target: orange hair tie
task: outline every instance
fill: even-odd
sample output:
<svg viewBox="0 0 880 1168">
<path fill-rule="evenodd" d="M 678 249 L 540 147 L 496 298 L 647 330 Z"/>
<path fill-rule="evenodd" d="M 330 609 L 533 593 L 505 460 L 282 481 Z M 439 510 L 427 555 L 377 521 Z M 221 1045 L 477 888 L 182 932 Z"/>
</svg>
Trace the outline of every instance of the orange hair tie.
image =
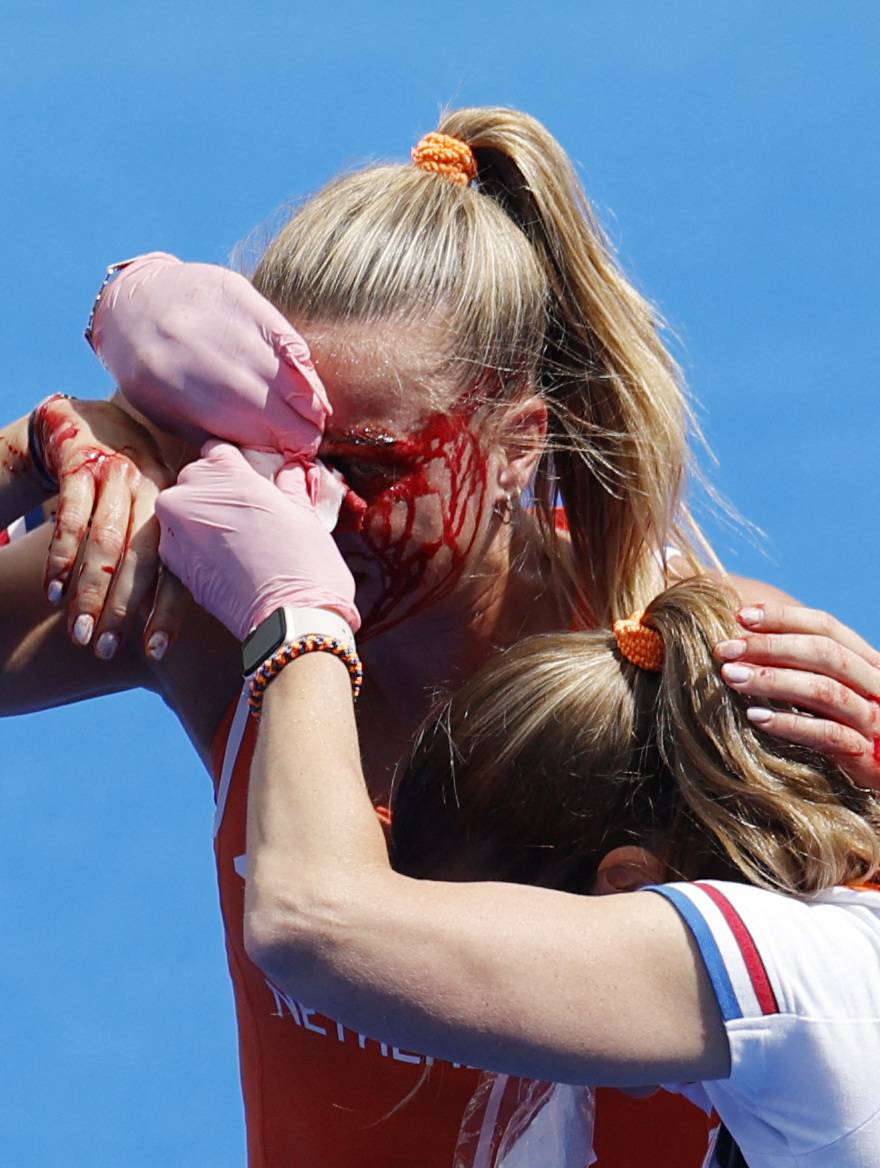
<svg viewBox="0 0 880 1168">
<path fill-rule="evenodd" d="M 664 645 L 660 633 L 643 623 L 644 612 L 638 612 L 628 618 L 615 621 L 613 625 L 613 631 L 620 653 L 630 662 L 640 668 L 652 672 L 661 672 L 664 659 Z"/>
<path fill-rule="evenodd" d="M 467 186 L 477 174 L 477 167 L 474 155 L 469 145 L 460 139 L 438 132 L 430 132 L 421 139 L 411 152 L 412 161 L 419 169 L 440 175 L 458 185 Z"/>
</svg>

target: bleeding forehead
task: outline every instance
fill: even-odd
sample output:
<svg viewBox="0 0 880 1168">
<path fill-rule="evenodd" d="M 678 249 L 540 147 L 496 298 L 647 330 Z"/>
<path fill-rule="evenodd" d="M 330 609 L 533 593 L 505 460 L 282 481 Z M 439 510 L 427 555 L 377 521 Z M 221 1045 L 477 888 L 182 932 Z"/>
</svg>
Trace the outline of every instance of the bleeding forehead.
<svg viewBox="0 0 880 1168">
<path fill-rule="evenodd" d="M 381 323 L 374 324 L 312 325 L 302 328 L 315 365 L 325 387 L 334 412 L 327 425 L 327 437 L 357 433 L 404 437 L 417 431 L 432 414 L 452 404 L 456 395 L 453 388 L 445 384 L 441 371 L 445 358 L 438 351 L 441 340 L 439 329 L 433 324 L 407 325 Z"/>
</svg>

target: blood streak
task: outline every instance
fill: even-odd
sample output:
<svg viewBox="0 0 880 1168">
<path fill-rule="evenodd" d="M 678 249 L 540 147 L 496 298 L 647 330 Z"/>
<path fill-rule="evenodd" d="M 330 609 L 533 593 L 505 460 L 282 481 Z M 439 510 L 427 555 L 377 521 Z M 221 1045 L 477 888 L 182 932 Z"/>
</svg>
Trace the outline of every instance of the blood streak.
<svg viewBox="0 0 880 1168">
<path fill-rule="evenodd" d="M 115 575 L 116 569 L 114 566 L 106 565 L 101 565 L 101 571 L 111 576 Z"/>
<path fill-rule="evenodd" d="M 61 399 L 49 399 L 40 406 L 37 415 L 37 431 L 47 468 L 52 474 L 57 474 L 59 465 L 59 453 L 62 446 L 79 435 L 79 428 L 74 424 L 66 407 Z"/>
<path fill-rule="evenodd" d="M 398 480 L 369 500 L 361 525 L 361 537 L 378 566 L 381 577 L 381 594 L 366 613 L 361 638 L 393 626 L 436 603 L 451 592 L 475 543 L 487 485 L 487 464 L 480 442 L 470 426 L 470 410 L 446 415 L 435 414 L 410 440 L 394 443 L 393 461 L 409 468 Z M 436 501 L 433 513 L 430 501 Z"/>
</svg>

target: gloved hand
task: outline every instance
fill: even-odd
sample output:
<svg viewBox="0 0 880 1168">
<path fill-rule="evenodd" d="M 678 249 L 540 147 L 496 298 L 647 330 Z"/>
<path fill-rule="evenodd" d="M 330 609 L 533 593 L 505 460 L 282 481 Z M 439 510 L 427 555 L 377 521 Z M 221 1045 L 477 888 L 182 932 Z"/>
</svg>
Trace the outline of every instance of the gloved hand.
<svg viewBox="0 0 880 1168">
<path fill-rule="evenodd" d="M 257 292 L 244 276 L 216 265 L 183 262 L 167 253 L 155 252 L 139 257 L 124 266 L 98 299 L 88 334 L 90 343 L 132 405 L 159 426 L 199 446 L 210 436 L 225 438 L 242 447 L 279 452 L 286 458 L 315 458 L 326 418 L 332 411 L 321 382 L 313 366 L 306 343 L 283 315 Z"/>
<path fill-rule="evenodd" d="M 284 494 L 249 466 L 241 451 L 230 445 L 212 440 L 204 445 L 201 459 L 182 469 L 177 484 L 160 493 L 155 509 L 161 525 L 160 556 L 170 570 L 183 581 L 199 604 L 216 616 L 240 641 L 275 609 L 284 605 L 326 608 L 339 614 L 356 632 L 361 622 L 354 604 L 355 583 L 330 534 L 322 525 L 308 494 L 305 467 L 288 467 Z"/>
</svg>

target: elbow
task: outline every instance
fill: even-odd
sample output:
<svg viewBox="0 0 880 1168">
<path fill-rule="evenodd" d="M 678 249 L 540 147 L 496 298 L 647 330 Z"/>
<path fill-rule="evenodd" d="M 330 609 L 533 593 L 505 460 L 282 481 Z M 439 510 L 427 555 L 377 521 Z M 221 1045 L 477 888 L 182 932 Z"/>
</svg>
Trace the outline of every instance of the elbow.
<svg viewBox="0 0 880 1168">
<path fill-rule="evenodd" d="M 325 888 L 315 892 L 298 891 L 296 897 L 274 893 L 270 895 L 252 890 L 249 882 L 244 921 L 244 946 L 249 959 L 276 985 L 300 999 L 311 1000 L 317 986 L 325 981 L 346 926 L 347 911 L 344 897 Z"/>
<path fill-rule="evenodd" d="M 292 929 L 284 914 L 270 909 L 250 909 L 245 912 L 244 927 L 244 945 L 247 956 L 269 979 L 281 986 L 288 987 L 292 973 L 294 981 L 298 961 L 301 961 L 305 948 L 301 937 L 297 931 Z"/>
<path fill-rule="evenodd" d="M 246 910 L 244 922 L 244 945 L 248 958 L 272 980 L 286 987 L 297 980 L 296 973 L 307 965 L 309 953 L 314 952 L 316 945 L 310 940 L 308 928 L 290 914 L 277 909 L 263 907 Z"/>
<path fill-rule="evenodd" d="M 272 905 L 261 904 L 246 909 L 244 923 L 244 945 L 248 958 L 274 983 L 300 997 L 308 997 L 309 971 L 314 968 L 316 955 L 322 948 L 315 919 L 308 914 L 278 904 Z"/>
</svg>

